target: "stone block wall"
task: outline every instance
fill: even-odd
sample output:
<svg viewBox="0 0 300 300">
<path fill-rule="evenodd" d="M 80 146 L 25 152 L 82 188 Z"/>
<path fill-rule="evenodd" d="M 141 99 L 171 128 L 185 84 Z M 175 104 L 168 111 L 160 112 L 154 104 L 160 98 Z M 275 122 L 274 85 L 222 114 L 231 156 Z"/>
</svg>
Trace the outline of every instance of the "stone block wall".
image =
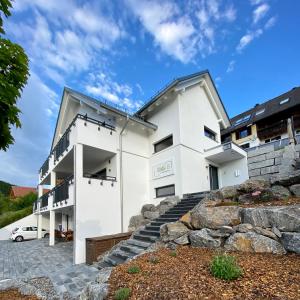
<svg viewBox="0 0 300 300">
<path fill-rule="evenodd" d="M 257 147 L 256 149 L 252 149 L 248 151 L 248 166 L 249 178 L 271 180 L 272 177 L 277 176 L 287 176 L 291 175 L 295 171 L 297 158 L 299 160 L 300 144 L 296 145 L 290 145 L 283 147 L 277 147 L 275 143 L 264 146 Z"/>
</svg>

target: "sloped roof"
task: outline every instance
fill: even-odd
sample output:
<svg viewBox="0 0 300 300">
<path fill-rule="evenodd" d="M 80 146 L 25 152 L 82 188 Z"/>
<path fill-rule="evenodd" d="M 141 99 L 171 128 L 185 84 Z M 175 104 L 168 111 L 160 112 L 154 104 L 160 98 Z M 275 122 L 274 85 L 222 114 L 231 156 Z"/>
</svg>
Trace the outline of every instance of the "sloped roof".
<svg viewBox="0 0 300 300">
<path fill-rule="evenodd" d="M 198 77 L 206 75 L 208 75 L 219 98 L 222 106 L 227 117 L 229 121 L 230 120 L 222 100 L 215 85 L 209 72 L 210 71 L 206 69 L 192 74 L 176 78 L 168 84 L 151 98 L 149 98 L 151 99 L 134 114 L 138 116 L 162 96 L 166 93 L 171 89 L 180 83 Z"/>
<path fill-rule="evenodd" d="M 11 195 L 14 197 L 22 197 L 30 193 L 37 193 L 37 192 L 36 188 L 32 187 L 13 186 L 11 188 Z"/>
<path fill-rule="evenodd" d="M 222 130 L 222 134 L 227 134 L 241 128 L 267 118 L 271 116 L 287 110 L 296 106 L 300 105 L 300 87 L 295 87 L 289 91 L 282 94 L 272 99 L 260 104 L 257 104 L 252 108 L 230 119 L 232 126 Z M 289 99 L 287 102 L 280 104 L 280 102 L 287 99 Z"/>
</svg>

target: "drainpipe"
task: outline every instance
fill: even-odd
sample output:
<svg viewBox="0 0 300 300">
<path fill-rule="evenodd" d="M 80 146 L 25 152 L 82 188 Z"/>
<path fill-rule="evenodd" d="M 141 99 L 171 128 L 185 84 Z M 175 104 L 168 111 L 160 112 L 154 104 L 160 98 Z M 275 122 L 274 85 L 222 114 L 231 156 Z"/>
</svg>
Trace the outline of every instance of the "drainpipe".
<svg viewBox="0 0 300 300">
<path fill-rule="evenodd" d="M 126 119 L 126 121 L 120 132 L 119 136 L 119 140 L 120 158 L 120 200 L 121 218 L 121 230 L 122 234 L 124 232 L 123 223 L 123 175 L 122 158 L 122 135 L 127 126 L 129 122 L 129 117 L 127 114 Z"/>
</svg>

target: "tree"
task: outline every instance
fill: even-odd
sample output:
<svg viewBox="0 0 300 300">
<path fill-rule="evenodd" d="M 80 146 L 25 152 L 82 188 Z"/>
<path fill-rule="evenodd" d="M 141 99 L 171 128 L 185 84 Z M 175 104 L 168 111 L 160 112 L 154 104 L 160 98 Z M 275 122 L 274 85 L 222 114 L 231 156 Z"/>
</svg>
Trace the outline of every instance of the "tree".
<svg viewBox="0 0 300 300">
<path fill-rule="evenodd" d="M 14 143 L 14 139 L 11 133 L 11 126 L 21 127 L 19 116 L 20 111 L 16 104 L 27 81 L 29 75 L 28 58 L 22 47 L 17 44 L 11 42 L 10 40 L 0 37 L 0 150 L 6 151 L 10 145 Z M 6 17 L 10 16 L 10 9 L 12 6 L 10 0 L 0 0 L 0 33 L 4 33 L 1 11 Z"/>
</svg>

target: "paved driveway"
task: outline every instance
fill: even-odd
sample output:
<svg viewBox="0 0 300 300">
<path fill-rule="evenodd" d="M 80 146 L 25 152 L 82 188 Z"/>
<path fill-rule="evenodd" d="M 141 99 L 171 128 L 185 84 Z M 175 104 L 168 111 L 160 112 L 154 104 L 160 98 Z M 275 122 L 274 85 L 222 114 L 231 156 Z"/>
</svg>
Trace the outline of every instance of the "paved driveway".
<svg viewBox="0 0 300 300">
<path fill-rule="evenodd" d="M 72 242 L 63 243 L 59 243 L 54 246 L 50 247 L 47 239 L 27 241 L 19 243 L 8 241 L 0 241 L 0 280 L 11 278 L 12 279 L 28 279 L 38 277 L 49 277 L 58 293 L 62 294 L 63 293 L 68 292 L 71 296 L 75 296 L 79 294 L 88 282 L 94 282 L 96 276 L 99 271 L 95 268 L 84 264 L 78 265 L 73 265 L 72 260 Z"/>
</svg>

